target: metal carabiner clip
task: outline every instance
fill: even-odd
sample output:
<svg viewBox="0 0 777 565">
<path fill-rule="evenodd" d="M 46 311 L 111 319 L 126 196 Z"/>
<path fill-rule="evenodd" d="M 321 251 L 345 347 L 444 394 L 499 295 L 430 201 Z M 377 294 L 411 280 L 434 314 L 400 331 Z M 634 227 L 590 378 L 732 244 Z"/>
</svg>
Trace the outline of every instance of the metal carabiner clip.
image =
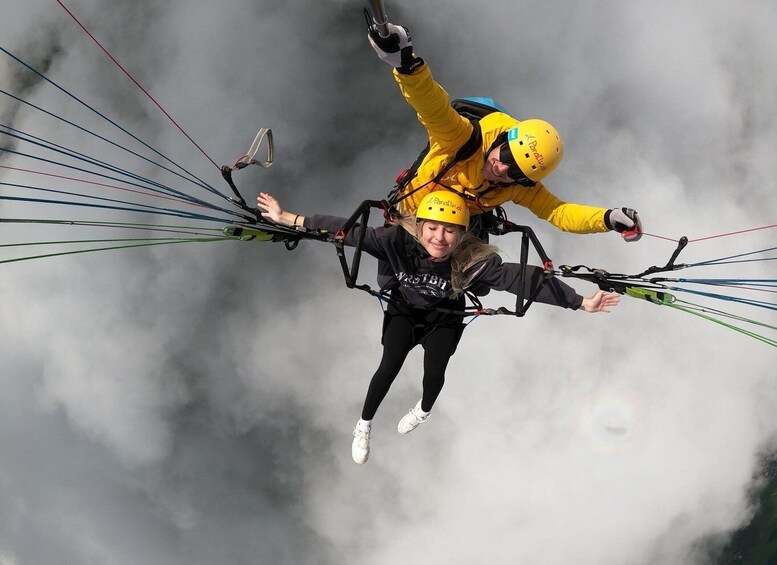
<svg viewBox="0 0 777 565">
<path fill-rule="evenodd" d="M 274 163 L 274 145 L 272 132 L 270 128 L 261 128 L 258 132 L 247 153 L 237 160 L 232 167 L 233 170 L 245 168 L 250 165 L 257 165 L 267 169 Z M 265 137 L 267 138 L 267 158 L 263 161 L 257 161 L 254 158 Z"/>
</svg>

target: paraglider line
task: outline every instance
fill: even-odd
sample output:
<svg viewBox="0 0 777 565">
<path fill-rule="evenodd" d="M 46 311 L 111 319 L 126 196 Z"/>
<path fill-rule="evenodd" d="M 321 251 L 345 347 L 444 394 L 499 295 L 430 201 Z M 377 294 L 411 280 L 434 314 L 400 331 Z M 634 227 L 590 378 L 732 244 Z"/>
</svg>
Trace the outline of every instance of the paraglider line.
<svg viewBox="0 0 777 565">
<path fill-rule="evenodd" d="M 197 148 L 216 168 L 220 169 L 220 167 L 189 135 L 156 100 L 110 53 L 92 34 L 60 0 L 56 0 L 58 3 L 78 25 L 98 46 L 110 59 L 113 63 L 121 69 L 124 73 L 164 114 L 178 129 L 190 141 L 194 144 Z"/>
<path fill-rule="evenodd" d="M 777 304 L 761 301 L 754 300 L 719 294 L 706 292 L 684 288 L 668 286 L 668 290 L 679 291 L 705 297 L 710 298 L 738 303 L 773 310 L 777 310 Z"/>
<path fill-rule="evenodd" d="M 684 303 L 694 307 L 682 306 L 675 304 L 669 304 L 668 306 L 675 309 L 697 316 L 720 325 L 756 339 L 771 346 L 777 347 L 777 340 L 772 339 L 717 319 L 706 314 L 707 310 L 702 307 L 689 303 Z M 721 315 L 722 313 L 716 311 L 716 314 Z M 755 323 L 750 320 L 743 320 Z"/>
<path fill-rule="evenodd" d="M 777 247 L 772 247 L 751 252 L 743 253 L 706 261 L 688 264 L 685 266 L 689 267 L 728 264 L 740 262 L 754 262 L 770 260 L 774 260 L 774 258 L 769 258 L 753 259 L 738 261 L 728 261 L 731 259 L 736 259 L 747 256 L 777 250 Z"/>
<path fill-rule="evenodd" d="M 139 238 L 119 238 L 97 239 L 67 240 L 14 243 L 10 244 L 0 244 L 0 248 L 12 248 L 51 245 L 99 243 L 115 243 L 138 242 L 163 242 L 208 241 L 222 239 L 235 239 L 227 236 L 215 238 L 211 237 L 207 238 L 177 238 L 171 237 Z"/>
<path fill-rule="evenodd" d="M 86 173 L 99 177 L 120 182 L 156 193 L 166 194 L 171 193 L 178 195 L 192 204 L 196 203 L 204 207 L 234 216 L 243 217 L 238 213 L 207 202 L 125 170 L 82 154 L 42 140 L 44 143 L 33 141 L 8 132 L 0 131 L 0 133 L 14 137 L 70 157 L 141 181 L 160 188 L 162 191 L 146 186 L 83 168 L 10 149 L 0 148 L 0 152 L 6 152 Z M 88 198 L 93 196 L 83 194 L 79 195 Z M 17 131 L 4 125 L 0 124 L 0 126 Z M 34 139 L 40 139 L 30 135 Z"/>
<path fill-rule="evenodd" d="M 235 239 L 228 237 L 185 239 L 144 243 L 116 246 L 70 251 L 32 256 L 4 260 L 0 260 L 0 264 L 4 264 L 18 262 L 28 260 L 46 258 L 69 255 L 79 254 L 98 251 L 105 251 L 162 245 L 186 243 L 200 243 L 220 241 L 227 241 Z"/>
<path fill-rule="evenodd" d="M 698 242 L 713 239 L 736 235 L 773 228 L 777 227 L 777 223 L 769 225 L 753 228 L 729 232 L 708 236 L 693 239 L 689 239 L 688 243 Z M 677 242 L 680 240 L 676 238 L 672 238 L 645 232 L 640 232 L 645 236 L 651 237 L 668 241 Z"/>
<path fill-rule="evenodd" d="M 28 157 L 45 162 L 61 166 L 67 168 L 94 175 L 99 177 L 126 183 L 130 185 L 142 188 L 149 188 L 120 179 L 78 167 L 73 166 L 47 159 L 11 150 L 4 150 L 12 153 Z M 51 192 L 62 192 L 49 189 L 44 189 L 40 187 L 11 183 L 0 183 L 1 184 L 34 190 L 47 190 Z M 83 194 L 79 193 L 63 192 L 70 195 L 101 200 L 108 200 L 105 198 L 99 197 L 92 195 Z M 232 215 L 238 215 L 232 211 L 225 210 L 213 205 L 208 205 L 207 207 L 214 210 L 223 212 Z M 150 205 L 136 204 L 140 206 L 151 207 Z"/>
<path fill-rule="evenodd" d="M 123 132 L 153 152 L 200 182 L 202 187 L 208 187 L 208 190 L 225 199 L 228 199 L 225 195 L 213 188 L 177 163 L 132 133 L 107 116 L 85 102 L 73 94 L 14 55 L 6 49 L 0 46 L 0 50 L 9 56 L 29 70 L 59 90 Z"/>
<path fill-rule="evenodd" d="M 197 203 L 207 207 L 229 213 L 229 211 L 172 188 L 111 164 L 27 133 L 0 123 L 0 128 L 4 128 L 10 131 L 0 131 L 0 133 L 75 159 L 120 174 L 166 191 L 161 193 L 166 194 L 171 193 L 187 200 L 191 203 Z M 95 172 L 67 165 L 59 162 L 46 159 L 7 148 L 0 150 L 15 154 L 77 170 L 142 188 L 159 193 L 159 190 Z"/>
<path fill-rule="evenodd" d="M 222 195 L 216 189 L 196 177 L 187 171 L 182 166 L 175 164 L 178 168 L 186 172 L 190 176 L 185 176 L 174 170 L 143 155 L 107 138 L 71 121 L 32 103 L 14 95 L 0 88 L 1 93 L 17 101 L 33 108 L 47 115 L 63 122 L 73 127 L 128 153 L 145 161 L 199 187 L 219 195 Z"/>
<path fill-rule="evenodd" d="M 145 213 L 158 213 L 159 211 L 170 212 L 180 212 L 177 210 L 122 200 L 92 195 L 87 195 L 79 193 L 55 189 L 12 183 L 0 182 L 1 185 L 41 192 L 45 192 L 88 199 L 93 200 L 141 207 Z M 7 195 L 2 195 L 0 199 L 6 199 Z M 188 217 L 196 217 L 199 215 L 193 214 Z M 184 214 L 190 214 L 187 212 L 179 211 Z"/>
<path fill-rule="evenodd" d="M 777 330 L 777 327 L 775 326 L 745 317 L 729 313 L 724 311 L 709 307 L 678 299 L 673 303 L 667 305 L 669 306 L 684 305 L 689 310 L 711 314 L 730 319 L 751 324 L 768 329 Z"/>
<path fill-rule="evenodd" d="M 693 239 L 689 240 L 689 242 L 695 242 L 718 238 L 752 232 L 777 227 L 777 224 L 770 225 L 754 228 L 724 233 L 716 235 Z"/>
<path fill-rule="evenodd" d="M 40 175 L 83 183 L 92 185 L 105 187 L 137 194 L 164 199 L 184 204 L 189 204 L 207 209 L 208 207 L 200 203 L 181 199 L 165 195 L 146 192 L 104 183 L 97 182 L 75 177 L 50 173 L 15 167 L 0 165 L 0 168 Z"/>
<path fill-rule="evenodd" d="M 0 218 L 0 223 L 29 224 L 60 225 L 66 225 L 84 227 L 111 228 L 116 229 L 139 230 L 163 233 L 171 233 L 191 235 L 209 235 L 200 232 L 223 233 L 223 228 L 194 227 L 164 224 L 132 223 L 126 222 L 114 222 L 91 220 L 64 220 L 29 218 Z"/>
<path fill-rule="evenodd" d="M 84 203 L 46 199 L 39 199 L 23 197 L 14 197 L 2 195 L 0 200 L 41 203 L 85 207 L 144 213 L 149 214 L 155 214 L 185 218 L 218 222 L 224 222 L 225 220 L 209 216 L 181 211 L 170 210 L 158 208 L 154 211 L 140 208 L 132 208 L 88 203 Z M 50 192 L 62 192 L 49 189 L 43 189 L 35 187 L 29 187 L 22 185 L 16 185 L 9 183 L 0 183 L 0 184 Z"/>
<path fill-rule="evenodd" d="M 672 238 L 658 235 L 645 232 L 641 232 L 643 236 L 654 237 L 652 238 L 660 239 L 677 243 L 679 240 L 675 238 Z"/>
<path fill-rule="evenodd" d="M 744 290 L 750 290 L 756 292 L 765 292 L 777 294 L 777 280 L 765 279 L 700 279 L 679 278 L 675 279 L 655 279 L 664 282 L 675 282 L 722 287 L 736 288 Z"/>
</svg>

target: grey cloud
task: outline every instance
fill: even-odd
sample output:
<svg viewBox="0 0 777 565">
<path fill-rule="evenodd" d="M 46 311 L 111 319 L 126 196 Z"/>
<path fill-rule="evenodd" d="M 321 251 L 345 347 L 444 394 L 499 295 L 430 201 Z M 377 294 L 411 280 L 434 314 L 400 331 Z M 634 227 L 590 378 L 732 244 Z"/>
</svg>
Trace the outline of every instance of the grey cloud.
<svg viewBox="0 0 777 565">
<path fill-rule="evenodd" d="M 0 286 L 4 303 L 0 336 L 7 349 L 3 372 L 0 478 L 0 560 L 23 563 L 197 563 L 393 563 L 424 558 L 427 562 L 662 563 L 702 563 L 706 540 L 736 530 L 752 511 L 746 494 L 761 455 L 774 449 L 773 407 L 777 392 L 767 346 L 681 313 L 626 299 L 611 315 L 594 317 L 537 306 L 523 319 L 479 319 L 469 328 L 450 367 L 448 382 L 428 426 L 405 439 L 392 430 L 420 393 L 420 353 L 414 351 L 377 416 L 371 461 L 359 468 L 348 459 L 349 435 L 379 356 L 380 309 L 369 296 L 344 289 L 333 249 L 305 241 L 291 254 L 277 245 L 244 242 L 119 251 L 4 266 Z M 431 3 L 388 3 L 389 16 L 412 30 L 418 51 L 452 96 L 492 95 L 521 117 L 544 116 L 558 125 L 567 143 L 566 161 L 547 183 L 562 198 L 593 205 L 636 207 L 651 234 L 698 237 L 772 221 L 775 140 L 774 5 L 754 0 L 744 4 L 676 2 L 643 7 L 607 1 L 576 7 L 561 2 Z M 270 170 L 243 170 L 234 177 L 249 200 L 261 189 L 275 193 L 291 210 L 348 214 L 362 199 L 385 196 L 397 171 L 411 162 L 424 142 L 421 129 L 367 43 L 359 6 L 347 2 L 109 3 L 95 1 L 67 3 L 219 164 L 239 156 L 260 126 L 274 128 L 278 161 Z M 5 42 L 218 188 L 226 190 L 213 166 L 162 117 L 56 6 L 31 1 L 10 27 L 2 17 Z M 611 234 L 576 237 L 539 224 L 527 211 L 511 207 L 511 218 L 534 226 L 556 264 L 584 262 L 618 272 L 665 262 L 674 245 L 651 237 L 629 246 Z M 170 178 L 70 129 L 2 100 L 0 114 L 17 127 Z M 116 133 L 52 90 L 26 84 L 4 60 L 2 84 L 112 136 Z M 683 256 L 702 259 L 766 242 L 766 233 L 690 246 Z M 519 259 L 517 241 L 497 242 L 511 260 Z M 367 262 L 363 279 L 372 283 L 374 264 Z"/>
</svg>

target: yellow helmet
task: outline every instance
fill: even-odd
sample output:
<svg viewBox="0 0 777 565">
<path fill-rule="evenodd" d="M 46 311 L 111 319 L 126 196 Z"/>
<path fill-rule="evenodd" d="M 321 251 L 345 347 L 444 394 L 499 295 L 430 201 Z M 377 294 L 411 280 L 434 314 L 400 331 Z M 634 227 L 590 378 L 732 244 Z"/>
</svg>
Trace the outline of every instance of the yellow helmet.
<svg viewBox="0 0 777 565">
<path fill-rule="evenodd" d="M 513 157 L 523 173 L 532 181 L 537 182 L 551 173 L 559 164 L 563 156 L 563 142 L 557 130 L 546 121 L 538 119 L 529 119 L 520 122 L 517 126 L 508 131 L 508 145 Z"/>
<path fill-rule="evenodd" d="M 459 225 L 466 228 L 469 223 L 469 209 L 466 202 L 463 197 L 454 192 L 442 190 L 428 193 L 421 201 L 416 211 L 416 218 Z"/>
</svg>

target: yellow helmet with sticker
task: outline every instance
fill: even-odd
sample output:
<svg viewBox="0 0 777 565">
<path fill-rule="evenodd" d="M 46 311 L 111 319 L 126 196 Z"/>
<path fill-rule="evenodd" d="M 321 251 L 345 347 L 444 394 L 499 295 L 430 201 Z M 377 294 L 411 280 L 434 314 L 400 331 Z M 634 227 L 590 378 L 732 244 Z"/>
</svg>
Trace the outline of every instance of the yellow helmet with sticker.
<svg viewBox="0 0 777 565">
<path fill-rule="evenodd" d="M 551 173 L 559 164 L 563 156 L 563 142 L 557 130 L 548 122 L 538 119 L 529 119 L 523 121 L 508 131 L 507 142 L 515 162 L 527 178 L 535 182 L 539 181 Z"/>
<path fill-rule="evenodd" d="M 443 190 L 430 192 L 421 201 L 416 211 L 416 218 L 419 220 L 429 220 L 453 224 L 462 226 L 466 228 L 469 223 L 469 209 L 466 202 L 463 197 L 456 193 Z"/>
</svg>

